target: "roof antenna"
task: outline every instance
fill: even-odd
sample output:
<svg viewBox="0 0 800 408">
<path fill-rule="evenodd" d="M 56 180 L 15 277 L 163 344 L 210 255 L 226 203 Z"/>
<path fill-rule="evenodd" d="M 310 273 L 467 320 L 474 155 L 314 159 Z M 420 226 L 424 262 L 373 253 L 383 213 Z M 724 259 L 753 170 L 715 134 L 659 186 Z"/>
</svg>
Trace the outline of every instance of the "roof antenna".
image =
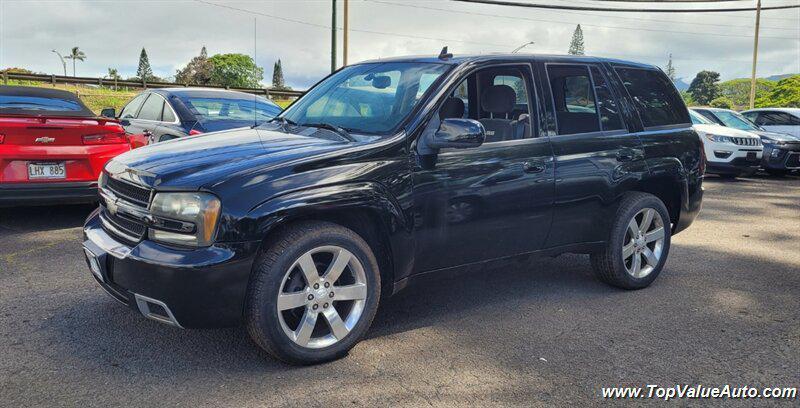
<svg viewBox="0 0 800 408">
<path fill-rule="evenodd" d="M 448 53 L 448 47 L 446 46 L 444 46 L 441 51 L 438 57 L 438 59 L 442 60 L 446 60 L 452 58 L 453 56 L 453 54 L 452 53 Z"/>
</svg>

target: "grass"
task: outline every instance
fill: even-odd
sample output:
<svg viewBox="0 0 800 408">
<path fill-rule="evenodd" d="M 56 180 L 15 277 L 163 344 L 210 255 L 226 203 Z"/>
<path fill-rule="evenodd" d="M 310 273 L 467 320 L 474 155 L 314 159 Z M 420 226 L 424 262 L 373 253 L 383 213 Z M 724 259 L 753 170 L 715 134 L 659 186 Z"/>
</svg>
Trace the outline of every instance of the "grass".
<svg viewBox="0 0 800 408">
<path fill-rule="evenodd" d="M 65 90 L 76 93 L 79 97 L 94 113 L 99 115 L 101 110 L 105 108 L 114 108 L 118 113 L 124 105 L 139 93 L 142 89 L 128 88 L 122 88 L 115 90 L 109 87 L 90 86 L 82 85 L 56 84 L 54 87 L 52 84 L 34 81 L 9 80 L 7 85 L 45 87 Z M 282 100 L 272 100 L 282 108 L 286 107 L 293 101 L 289 99 Z"/>
</svg>

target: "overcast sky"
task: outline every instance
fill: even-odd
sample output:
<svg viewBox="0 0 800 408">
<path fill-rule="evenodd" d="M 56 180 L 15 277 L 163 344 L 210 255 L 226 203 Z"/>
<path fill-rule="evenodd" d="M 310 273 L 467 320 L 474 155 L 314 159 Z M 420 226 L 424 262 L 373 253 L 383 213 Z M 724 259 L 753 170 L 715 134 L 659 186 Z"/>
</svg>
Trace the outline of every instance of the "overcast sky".
<svg viewBox="0 0 800 408">
<path fill-rule="evenodd" d="M 155 75 L 170 78 L 206 45 L 209 54 L 238 52 L 256 56 L 257 63 L 265 69 L 264 83 L 270 83 L 274 60 L 281 58 L 286 82 L 297 89 L 308 87 L 330 71 L 331 1 L 240 1 L 206 0 L 211 3 L 246 10 L 238 11 L 193 0 L 125 1 L 62 0 L 58 1 L 0 0 L 0 67 L 22 67 L 38 72 L 61 74 L 63 70 L 52 48 L 64 53 L 76 45 L 88 55 L 86 61 L 78 63 L 78 76 L 105 76 L 108 67 L 118 68 L 123 77 L 135 76 L 140 50 L 146 48 Z M 603 13 L 580 11 L 549 11 L 452 2 L 444 0 L 413 1 L 395 0 L 350 0 L 350 62 L 409 54 L 436 54 L 446 44 L 454 54 L 508 52 L 527 41 L 536 41 L 523 51 L 566 54 L 575 24 L 582 24 L 587 54 L 633 60 L 664 66 L 671 52 L 679 76 L 689 82 L 700 69 L 719 71 L 724 79 L 750 76 L 754 12 L 701 14 Z M 800 72 L 800 9 L 762 12 L 758 76 Z M 595 1 L 537 0 L 544 3 L 625 7 L 621 4 Z M 754 5 L 754 0 L 703 5 L 707 7 L 744 7 Z M 797 4 L 797 0 L 763 0 L 763 6 Z M 696 5 L 675 4 L 663 7 L 701 7 Z M 342 0 L 338 0 L 340 28 Z M 342 36 L 338 36 L 340 53 Z"/>
</svg>

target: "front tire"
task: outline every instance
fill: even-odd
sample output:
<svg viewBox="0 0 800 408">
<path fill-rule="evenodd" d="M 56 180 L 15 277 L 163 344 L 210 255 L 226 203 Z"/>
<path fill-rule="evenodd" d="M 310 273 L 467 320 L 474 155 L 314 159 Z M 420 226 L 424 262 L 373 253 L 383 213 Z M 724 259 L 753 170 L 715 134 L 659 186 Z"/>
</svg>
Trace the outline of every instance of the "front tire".
<svg viewBox="0 0 800 408">
<path fill-rule="evenodd" d="M 250 336 L 259 347 L 277 359 L 293 364 L 316 364 L 343 357 L 366 333 L 373 319 L 380 300 L 380 274 L 376 259 L 368 244 L 355 232 L 336 224 L 324 222 L 303 222 L 292 226 L 281 232 L 269 247 L 262 252 L 255 263 L 248 290 L 245 309 L 245 321 Z"/>
<path fill-rule="evenodd" d="M 665 264 L 670 248 L 671 230 L 669 214 L 664 204 L 659 198 L 647 193 L 636 192 L 629 194 L 622 199 L 618 207 L 605 248 L 601 251 L 591 255 L 591 263 L 597 277 L 605 283 L 625 289 L 639 289 L 649 286 L 657 277 Z"/>
</svg>

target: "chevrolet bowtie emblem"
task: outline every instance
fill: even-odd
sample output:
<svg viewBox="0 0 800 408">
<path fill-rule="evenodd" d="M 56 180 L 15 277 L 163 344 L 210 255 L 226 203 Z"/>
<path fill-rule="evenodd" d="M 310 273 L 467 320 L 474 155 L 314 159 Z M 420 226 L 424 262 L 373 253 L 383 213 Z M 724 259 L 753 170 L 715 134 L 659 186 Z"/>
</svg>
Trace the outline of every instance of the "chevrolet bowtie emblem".
<svg viewBox="0 0 800 408">
<path fill-rule="evenodd" d="M 35 143 L 40 143 L 44 144 L 51 143 L 55 142 L 55 138 L 49 137 L 40 137 L 35 139 Z"/>
</svg>

